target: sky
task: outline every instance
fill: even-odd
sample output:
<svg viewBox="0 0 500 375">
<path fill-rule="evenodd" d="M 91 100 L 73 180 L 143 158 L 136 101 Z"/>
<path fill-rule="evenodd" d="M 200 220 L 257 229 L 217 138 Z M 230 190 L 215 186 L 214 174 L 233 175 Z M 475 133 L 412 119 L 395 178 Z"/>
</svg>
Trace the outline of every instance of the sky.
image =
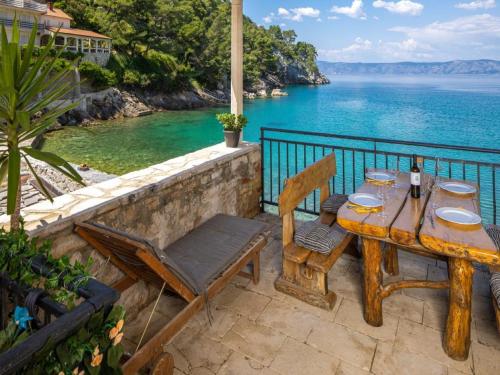
<svg viewBox="0 0 500 375">
<path fill-rule="evenodd" d="M 298 35 L 298 40 L 309 42 L 316 46 L 319 60 L 338 62 L 446 61 L 458 59 L 493 59 L 500 60 L 500 0 L 398 0 L 392 1 L 372 0 L 244 0 L 244 13 L 261 26 L 280 25 L 285 29 L 294 29 Z"/>
</svg>

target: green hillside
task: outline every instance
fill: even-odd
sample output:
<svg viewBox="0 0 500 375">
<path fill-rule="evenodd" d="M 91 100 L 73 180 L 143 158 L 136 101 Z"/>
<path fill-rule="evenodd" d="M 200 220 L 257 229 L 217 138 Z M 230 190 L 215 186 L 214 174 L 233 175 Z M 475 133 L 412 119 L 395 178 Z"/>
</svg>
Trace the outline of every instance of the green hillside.
<svg viewBox="0 0 500 375">
<path fill-rule="evenodd" d="M 230 2 L 226 0 L 59 0 L 55 5 L 61 8 L 74 17 L 73 27 L 86 28 L 112 36 L 115 52 L 107 68 L 115 73 L 118 83 L 123 85 L 170 92 L 198 85 L 208 89 L 227 87 L 230 74 Z M 271 75 L 283 83 L 295 83 L 294 76 L 313 77 L 319 74 L 316 64 L 316 50 L 313 45 L 296 41 L 296 33 L 291 30 L 283 30 L 276 25 L 267 29 L 258 25 L 248 18 L 245 18 L 244 30 L 245 42 L 245 84 L 247 88 Z"/>
</svg>

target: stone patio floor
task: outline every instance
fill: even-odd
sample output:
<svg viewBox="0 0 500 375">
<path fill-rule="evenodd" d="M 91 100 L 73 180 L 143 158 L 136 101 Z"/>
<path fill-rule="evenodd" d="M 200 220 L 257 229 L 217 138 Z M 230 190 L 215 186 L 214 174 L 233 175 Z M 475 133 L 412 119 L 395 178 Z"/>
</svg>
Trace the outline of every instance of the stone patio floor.
<svg viewBox="0 0 500 375">
<path fill-rule="evenodd" d="M 237 278 L 210 304 L 214 322 L 210 325 L 205 311 L 201 311 L 165 349 L 175 357 L 175 375 L 192 374 L 202 375 L 217 374 L 251 375 L 357 374 L 396 375 L 406 374 L 445 375 L 473 374 L 480 375 L 500 375 L 500 336 L 496 330 L 488 281 L 490 275 L 483 269 L 477 269 L 474 277 L 472 340 L 469 360 L 462 362 L 452 360 L 443 351 L 441 342 L 446 319 L 448 298 L 446 290 L 408 289 L 395 293 L 383 302 L 384 324 L 378 328 L 369 326 L 363 319 L 361 296 L 361 260 L 347 255 L 341 257 L 329 274 L 330 287 L 338 296 L 334 310 L 327 311 L 311 306 L 275 290 L 273 284 L 281 269 L 281 228 L 277 216 L 263 214 L 257 218 L 272 224 L 272 238 L 261 256 L 262 273 L 260 284 L 254 285 L 245 278 Z M 447 277 L 446 263 L 400 251 L 400 278 L 439 280 Z M 145 338 L 150 338 L 186 304 L 177 298 L 162 296 Z M 127 323 L 125 347 L 133 352 L 152 309 L 152 303 L 135 321 Z"/>
</svg>

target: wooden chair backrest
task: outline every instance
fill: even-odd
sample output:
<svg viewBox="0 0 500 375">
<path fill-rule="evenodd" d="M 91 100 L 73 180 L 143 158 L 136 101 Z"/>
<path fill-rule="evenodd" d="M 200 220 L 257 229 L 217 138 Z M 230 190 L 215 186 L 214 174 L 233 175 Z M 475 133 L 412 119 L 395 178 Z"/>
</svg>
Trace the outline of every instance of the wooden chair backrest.
<svg viewBox="0 0 500 375">
<path fill-rule="evenodd" d="M 280 215 L 283 216 L 295 210 L 300 203 L 310 194 L 317 189 L 321 189 L 321 195 L 325 194 L 327 195 L 320 197 L 321 204 L 329 195 L 329 180 L 336 175 L 336 158 L 334 153 L 332 153 L 308 167 L 298 174 L 293 177 L 286 180 L 284 189 L 279 198 L 279 207 Z"/>
<path fill-rule="evenodd" d="M 294 211 L 303 200 L 316 189 L 320 189 L 320 204 L 324 202 L 330 195 L 329 188 L 329 180 L 336 175 L 336 158 L 334 152 L 308 167 L 295 176 L 286 180 L 284 189 L 279 198 L 279 211 L 282 218 L 283 232 L 283 245 L 284 247 L 292 243 L 295 229 Z"/>
<path fill-rule="evenodd" d="M 109 258 L 112 263 L 129 277 L 136 281 L 140 279 L 154 284 L 160 287 L 165 283 L 169 288 L 177 293 L 187 301 L 192 301 L 195 297 L 191 290 L 156 257 L 147 246 L 142 243 L 117 233 L 89 223 L 80 223 L 75 225 L 75 231 L 93 247 L 102 254 L 105 258 Z"/>
</svg>

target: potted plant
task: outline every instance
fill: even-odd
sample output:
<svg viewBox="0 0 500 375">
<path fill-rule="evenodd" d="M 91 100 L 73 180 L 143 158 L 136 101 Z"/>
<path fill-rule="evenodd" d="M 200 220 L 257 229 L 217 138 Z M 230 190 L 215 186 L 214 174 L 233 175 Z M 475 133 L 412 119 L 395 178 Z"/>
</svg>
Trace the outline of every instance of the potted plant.
<svg viewBox="0 0 500 375">
<path fill-rule="evenodd" d="M 121 373 L 119 363 L 123 353 L 121 345 L 124 311 L 120 306 L 111 307 L 119 299 L 116 292 L 90 277 L 87 270 L 90 264 L 70 263 L 68 256 L 56 259 L 51 256 L 51 245 L 32 238 L 24 231 L 20 214 L 21 162 L 29 169 L 48 199 L 53 199 L 44 187 L 31 164 L 32 159 L 41 160 L 51 167 L 83 185 L 82 178 L 71 165 L 57 155 L 32 148 L 30 144 L 35 138 L 53 125 L 59 116 L 76 107 L 78 103 L 67 104 L 63 99 L 72 89 L 72 64 L 57 67 L 63 48 L 54 53 L 55 34 L 50 37 L 46 46 L 39 50 L 35 48 L 39 22 L 35 21 L 28 43 L 24 47 L 20 41 L 19 21 L 15 19 L 12 25 L 12 33 L 10 39 L 3 24 L 0 34 L 0 183 L 7 182 L 7 212 L 10 216 L 10 231 L 0 228 L 0 374 L 15 372 L 29 374 L 78 374 L 88 373 L 92 375 Z"/>
<path fill-rule="evenodd" d="M 243 115 L 239 115 L 228 113 L 217 114 L 217 120 L 223 125 L 225 142 L 227 147 L 235 148 L 238 147 L 241 131 L 246 125 L 248 123 L 248 119 Z"/>
<path fill-rule="evenodd" d="M 37 181 L 44 195 L 52 201 L 51 196 L 44 187 L 31 164 L 30 158 L 37 159 L 83 185 L 82 178 L 70 164 L 55 154 L 35 149 L 30 144 L 36 137 L 44 132 L 56 122 L 57 118 L 78 106 L 77 102 L 69 104 L 62 99 L 73 89 L 71 77 L 73 70 L 71 64 L 64 66 L 58 71 L 57 62 L 64 50 L 61 49 L 52 57 L 56 35 L 52 35 L 45 46 L 36 53 L 37 23 L 34 23 L 28 43 L 24 46 L 20 42 L 19 22 L 16 18 L 13 22 L 11 38 L 7 37 L 5 25 L 1 27 L 0 56 L 0 184 L 7 180 L 7 214 L 11 216 L 11 230 L 19 229 L 21 186 L 20 179 L 21 163 L 25 163 Z"/>
</svg>

